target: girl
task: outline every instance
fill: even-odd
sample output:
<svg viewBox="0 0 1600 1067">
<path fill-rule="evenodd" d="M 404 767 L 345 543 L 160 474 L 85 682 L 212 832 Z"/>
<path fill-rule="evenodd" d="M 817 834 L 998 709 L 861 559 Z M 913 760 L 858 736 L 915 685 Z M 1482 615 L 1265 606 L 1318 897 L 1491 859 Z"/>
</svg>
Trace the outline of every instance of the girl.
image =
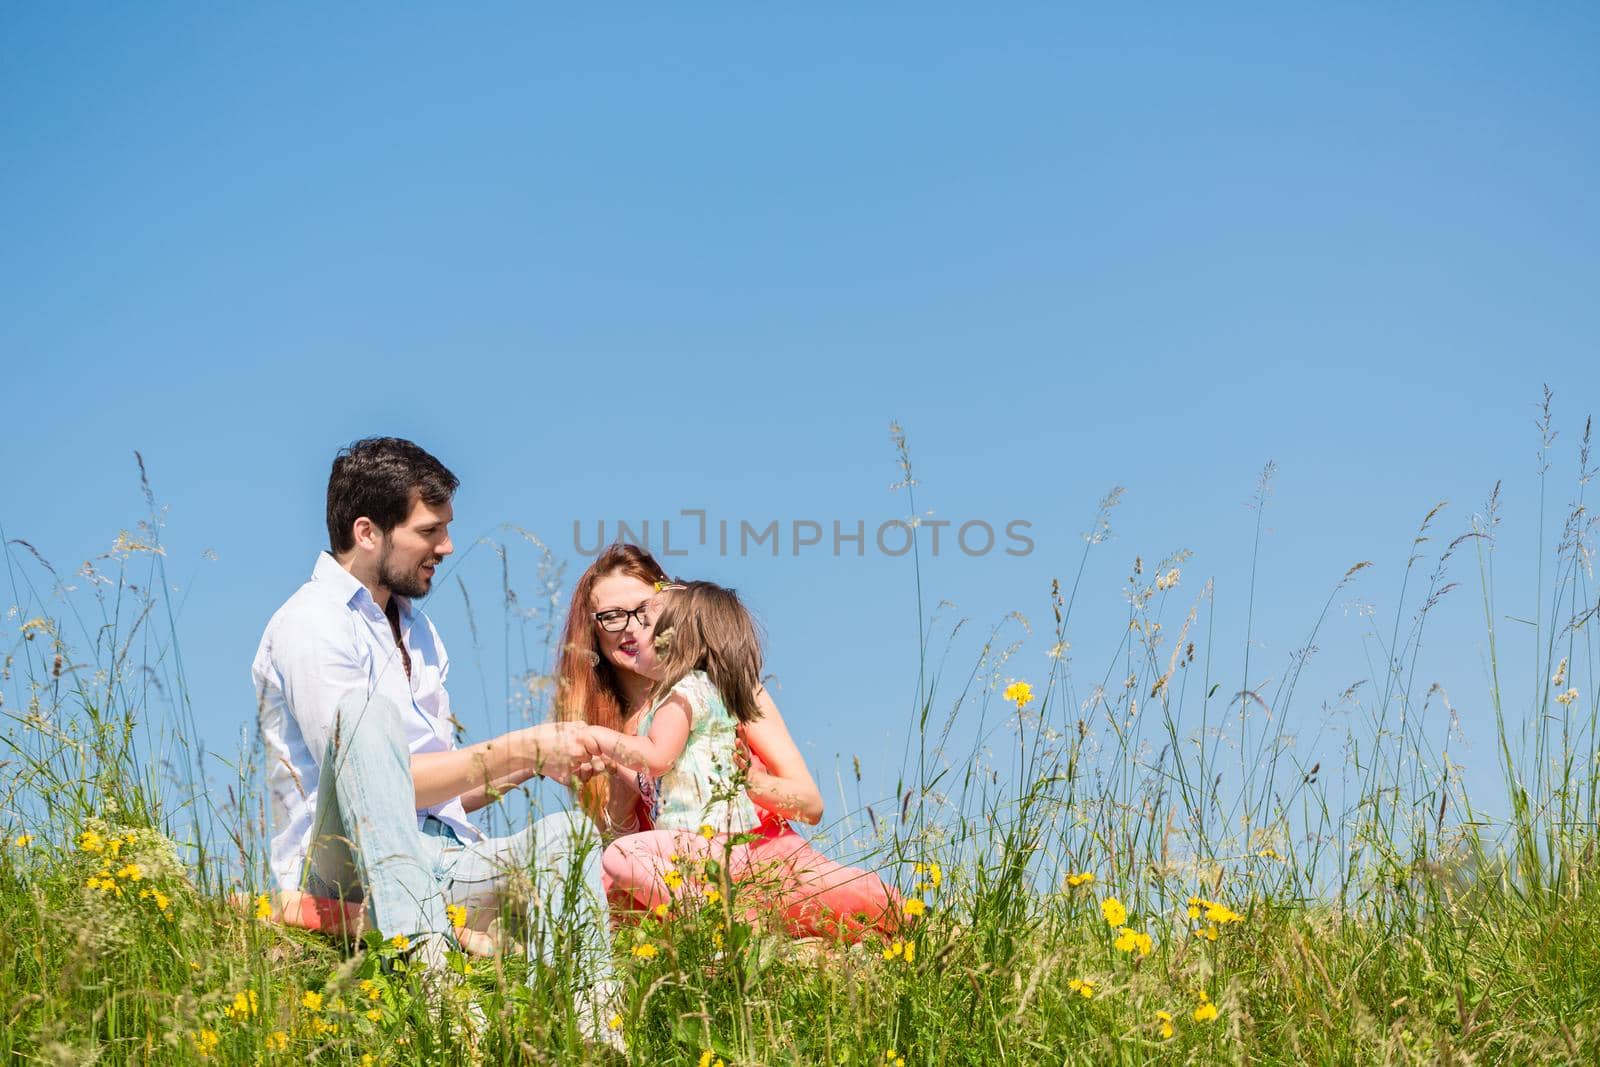
<svg viewBox="0 0 1600 1067">
<path fill-rule="evenodd" d="M 741 881 L 741 892 L 775 909 L 793 936 L 830 935 L 855 941 L 867 930 L 893 928 L 901 898 L 876 875 L 830 861 L 790 828 L 789 819 L 815 824 L 822 818 L 822 798 L 769 693 L 760 684 L 760 650 L 747 614 L 740 605 L 728 633 L 749 635 L 743 670 L 719 659 L 717 674 L 744 680 L 725 683 L 741 695 L 730 698 L 714 681 L 694 679 L 690 669 L 683 691 L 655 699 L 656 684 L 645 669 L 665 680 L 663 664 L 680 629 L 676 624 L 660 657 L 649 639 L 659 620 L 651 617 L 652 605 L 663 611 L 685 589 L 656 594 L 666 575 L 648 553 L 633 545 L 612 545 L 577 581 L 558 668 L 560 717 L 609 728 L 611 736 L 650 734 L 663 713 L 662 729 L 694 728 L 697 705 L 703 730 L 723 736 L 704 791 L 682 794 L 711 802 L 709 819 L 682 814 L 675 816 L 679 794 L 660 806 L 642 801 L 638 773 L 627 769 L 588 782 L 582 804 L 607 836 L 633 832 L 635 838 L 611 853 L 608 874 L 614 898 L 650 905 L 664 900 L 671 855 L 722 857 L 722 848 L 697 834 L 701 826 L 753 831 L 754 839 L 732 851 L 730 875 Z M 732 761 L 745 772 L 743 798 L 730 787 L 736 776 L 728 760 L 724 715 L 741 722 Z M 640 838 L 636 832 L 655 830 L 651 810 L 667 811 L 674 828 Z M 664 765 L 661 752 L 634 750 L 635 764 Z M 646 775 L 646 792 L 655 783 Z"/>
</svg>

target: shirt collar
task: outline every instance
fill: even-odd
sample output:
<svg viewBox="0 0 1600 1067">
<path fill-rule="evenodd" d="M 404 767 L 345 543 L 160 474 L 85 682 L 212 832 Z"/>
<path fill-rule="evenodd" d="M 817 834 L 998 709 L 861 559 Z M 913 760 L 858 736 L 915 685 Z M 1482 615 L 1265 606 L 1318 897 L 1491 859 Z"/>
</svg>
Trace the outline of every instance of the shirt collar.
<svg viewBox="0 0 1600 1067">
<path fill-rule="evenodd" d="M 373 600 L 363 583 L 347 570 L 326 550 L 318 554 L 313 572 L 312 580 L 322 585 L 339 598 L 341 603 L 350 604 L 363 597 L 369 602 Z"/>
<path fill-rule="evenodd" d="M 340 602 L 349 605 L 359 600 L 378 607 L 364 584 L 346 569 L 326 550 L 318 554 L 311 580 L 322 584 L 340 598 Z M 391 598 L 396 602 L 403 632 L 409 630 L 414 618 L 414 609 L 410 598 L 391 593 Z"/>
</svg>

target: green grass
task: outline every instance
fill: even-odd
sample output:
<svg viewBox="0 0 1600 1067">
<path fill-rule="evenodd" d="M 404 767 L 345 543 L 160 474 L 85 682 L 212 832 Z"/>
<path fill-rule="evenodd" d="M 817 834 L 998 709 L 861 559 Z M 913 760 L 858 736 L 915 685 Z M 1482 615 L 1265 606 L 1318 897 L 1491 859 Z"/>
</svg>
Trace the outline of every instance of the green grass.
<svg viewBox="0 0 1600 1067">
<path fill-rule="evenodd" d="M 1084 691 L 1064 653 L 1036 678 L 1016 670 L 1015 623 L 996 626 L 971 669 L 954 678 L 936 619 L 923 619 L 905 782 L 871 817 L 875 862 L 927 907 L 901 945 L 795 946 L 730 900 L 709 905 L 693 893 L 670 917 L 623 928 L 616 946 L 629 985 L 621 1023 L 632 1063 L 1284 1063 L 1595 1062 L 1600 1053 L 1600 864 L 1595 856 L 1597 785 L 1593 524 L 1581 497 L 1591 473 L 1586 429 L 1576 499 L 1550 545 L 1541 504 L 1555 435 L 1541 423 L 1538 605 L 1533 663 L 1502 663 L 1494 582 L 1499 493 L 1457 538 L 1443 537 L 1437 508 L 1420 524 L 1391 617 L 1375 625 L 1341 765 L 1301 766 L 1284 733 L 1309 651 L 1358 563 L 1309 614 L 1305 651 L 1263 684 L 1246 636 L 1236 665 L 1211 644 L 1210 590 L 1191 590 L 1185 555 L 1131 567 L 1117 656 Z M 201 774 L 170 602 L 147 591 L 168 588 L 154 502 L 150 520 L 63 595 L 65 582 L 26 545 L 6 546 L 18 612 L 7 625 L 0 811 L 0 1053 L 8 1062 L 301 1063 L 591 1062 L 605 1057 L 582 1042 L 556 972 L 527 976 L 522 958 L 456 960 L 462 982 L 443 1002 L 417 996 L 400 951 L 375 939 L 358 946 L 275 927 L 226 902 L 260 876 L 261 798 L 246 758 L 228 783 Z M 1434 725 L 1448 699 L 1419 672 L 1420 651 L 1440 604 L 1469 605 L 1473 585 L 1480 597 L 1504 793 L 1475 804 Z M 1051 590 L 1052 640 L 1063 653 L 1080 626 L 1077 576 Z M 1150 936 L 1148 955 L 1104 918 L 1108 897 L 1127 907 L 1126 930 Z M 1103 550 L 1114 492 L 1085 537 L 1085 554 Z M 1034 690 L 1019 708 L 1000 695 L 1015 673 Z M 485 1025 L 468 1038 L 459 997 L 475 999 Z M 895 433 L 908 493 L 915 484 L 903 434 Z M 978 736 L 976 752 L 950 753 L 951 737 Z M 1273 471 L 1267 468 L 1255 504 L 1267 507 Z"/>
</svg>

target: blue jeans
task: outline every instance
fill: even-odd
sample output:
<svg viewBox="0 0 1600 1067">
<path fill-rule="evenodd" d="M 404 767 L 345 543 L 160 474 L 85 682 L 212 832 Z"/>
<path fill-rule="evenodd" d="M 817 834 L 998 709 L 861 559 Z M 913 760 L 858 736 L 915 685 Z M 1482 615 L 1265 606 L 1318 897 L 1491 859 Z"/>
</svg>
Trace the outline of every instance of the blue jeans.
<svg viewBox="0 0 1600 1067">
<path fill-rule="evenodd" d="M 399 709 L 384 697 L 352 695 L 338 705 L 339 720 L 320 767 L 316 819 L 305 865 L 304 888 L 313 895 L 366 902 L 369 922 L 377 929 L 444 944 L 453 942 L 452 928 L 444 911 L 446 899 L 473 908 L 496 908 L 510 897 L 525 905 L 528 954 L 553 965 L 561 931 L 568 931 L 575 958 L 574 987 L 585 988 L 611 982 L 612 974 L 598 835 L 582 814 L 565 812 L 549 815 L 513 835 L 463 843 L 443 824 L 428 818 L 426 833 L 416 817 L 414 784 Z"/>
</svg>

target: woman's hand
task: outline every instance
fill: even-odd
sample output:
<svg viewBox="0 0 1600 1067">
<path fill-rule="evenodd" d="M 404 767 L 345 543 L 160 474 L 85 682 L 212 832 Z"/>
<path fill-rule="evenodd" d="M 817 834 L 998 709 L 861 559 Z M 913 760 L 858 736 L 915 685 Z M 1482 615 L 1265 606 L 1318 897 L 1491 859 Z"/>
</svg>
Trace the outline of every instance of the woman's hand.
<svg viewBox="0 0 1600 1067">
<path fill-rule="evenodd" d="M 763 686 L 756 692 L 756 702 L 763 714 L 750 722 L 741 724 L 738 730 L 739 743 L 735 749 L 735 761 L 747 770 L 746 792 L 754 804 L 776 815 L 814 825 L 821 821 L 823 804 L 820 792 L 770 695 Z"/>
</svg>

